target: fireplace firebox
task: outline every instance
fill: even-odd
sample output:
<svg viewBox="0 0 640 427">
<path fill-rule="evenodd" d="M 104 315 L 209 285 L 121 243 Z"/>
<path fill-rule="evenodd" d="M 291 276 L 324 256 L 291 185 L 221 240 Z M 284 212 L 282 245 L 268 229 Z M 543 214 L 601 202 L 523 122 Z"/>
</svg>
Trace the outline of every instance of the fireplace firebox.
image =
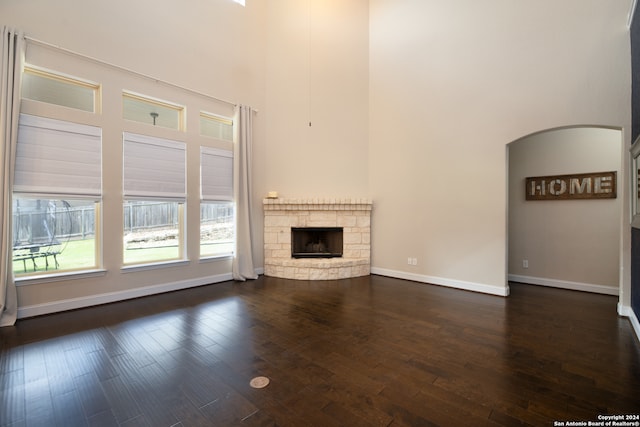
<svg viewBox="0 0 640 427">
<path fill-rule="evenodd" d="M 339 227 L 304 227 L 306 228 L 291 227 L 292 255 L 293 258 L 331 258 L 342 257 L 343 253 L 343 228 Z"/>
</svg>

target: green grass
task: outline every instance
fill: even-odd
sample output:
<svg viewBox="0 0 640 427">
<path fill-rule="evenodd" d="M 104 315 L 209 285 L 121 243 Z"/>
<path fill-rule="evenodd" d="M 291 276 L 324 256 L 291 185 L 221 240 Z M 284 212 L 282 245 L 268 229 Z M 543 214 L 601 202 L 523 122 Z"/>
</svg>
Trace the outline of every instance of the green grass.
<svg viewBox="0 0 640 427">
<path fill-rule="evenodd" d="M 95 267 L 95 239 L 80 240 L 72 241 L 51 248 L 51 250 L 56 249 L 61 250 L 61 253 L 56 256 L 59 265 L 57 270 L 60 271 L 82 269 L 86 269 Z M 45 257 L 36 257 L 33 261 L 29 259 L 22 261 L 13 261 L 13 268 L 14 272 L 17 276 L 21 275 L 30 274 L 47 271 Z M 56 270 L 53 256 L 48 257 L 49 266 L 48 271 Z M 44 247 L 40 250 L 45 250 L 48 248 Z M 34 272 L 34 260 L 36 268 Z"/>
<path fill-rule="evenodd" d="M 52 256 L 48 256 L 49 267 L 47 271 L 45 257 L 35 258 L 36 267 L 35 272 L 33 263 L 30 259 L 14 261 L 13 265 L 14 273 L 18 276 L 49 271 L 55 271 L 60 272 L 95 268 L 95 239 L 87 239 L 83 240 L 74 240 L 60 246 L 61 252 L 57 257 L 59 266 L 57 270 Z M 125 264 L 130 265 L 149 263 L 167 260 L 178 259 L 179 252 L 178 247 L 174 246 L 157 247 L 125 250 L 124 257 Z M 201 245 L 202 256 L 217 255 L 220 251 L 229 252 L 233 250 L 233 243 L 227 242 L 220 244 Z"/>
<path fill-rule="evenodd" d="M 125 250 L 124 255 L 124 263 L 128 265 L 155 262 L 166 260 L 178 259 L 179 249 L 177 245 L 175 246 L 168 246 L 138 249 L 133 249 Z"/>
</svg>

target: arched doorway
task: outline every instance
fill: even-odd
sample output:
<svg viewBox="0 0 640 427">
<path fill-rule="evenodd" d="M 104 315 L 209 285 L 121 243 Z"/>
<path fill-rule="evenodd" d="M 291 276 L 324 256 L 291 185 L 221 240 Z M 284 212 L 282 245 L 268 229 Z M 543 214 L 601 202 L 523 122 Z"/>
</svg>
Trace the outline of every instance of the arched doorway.
<svg viewBox="0 0 640 427">
<path fill-rule="evenodd" d="M 525 178 L 612 171 L 617 173 L 617 188 L 625 184 L 621 166 L 623 139 L 621 129 L 587 126 L 577 126 L 546 130 L 520 138 L 508 145 L 508 277 L 510 281 L 616 295 L 619 291 L 622 203 L 619 190 L 616 199 L 532 201 L 525 200 Z"/>
</svg>

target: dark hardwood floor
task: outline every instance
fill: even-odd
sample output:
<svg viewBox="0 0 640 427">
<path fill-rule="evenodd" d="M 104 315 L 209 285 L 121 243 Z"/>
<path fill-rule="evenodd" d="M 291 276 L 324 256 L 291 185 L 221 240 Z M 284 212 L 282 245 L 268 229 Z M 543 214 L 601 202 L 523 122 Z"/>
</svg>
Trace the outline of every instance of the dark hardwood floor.
<svg viewBox="0 0 640 427">
<path fill-rule="evenodd" d="M 505 298 L 375 276 L 354 279 L 312 282 L 264 278 L 244 283 L 223 283 L 91 308 L 21 320 L 12 328 L 0 328 L 0 426 L 321 426 L 551 426 L 556 421 L 598 420 L 598 414 L 640 414 L 640 346 L 627 319 L 616 316 L 617 297 L 517 284 L 511 284 L 511 297 Z M 248 383 L 254 376 L 267 376 L 271 382 L 265 389 L 252 389 Z"/>
</svg>

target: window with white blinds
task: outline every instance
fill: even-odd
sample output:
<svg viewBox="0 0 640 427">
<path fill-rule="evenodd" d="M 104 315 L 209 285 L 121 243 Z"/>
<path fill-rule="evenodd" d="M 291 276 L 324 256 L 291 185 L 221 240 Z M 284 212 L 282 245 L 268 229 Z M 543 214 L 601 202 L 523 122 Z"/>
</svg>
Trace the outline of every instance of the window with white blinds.
<svg viewBox="0 0 640 427">
<path fill-rule="evenodd" d="M 200 165 L 201 169 L 201 201 L 233 201 L 233 152 L 207 147 L 201 147 Z"/>
<path fill-rule="evenodd" d="M 101 129 L 92 126 L 30 115 L 20 114 L 14 180 L 14 192 L 26 194 L 40 194 L 44 195 L 101 197 L 102 186 Z"/>
<path fill-rule="evenodd" d="M 123 133 L 123 192 L 126 199 L 142 200 L 147 199 L 156 199 L 182 201 L 186 200 L 186 150 L 185 143 L 176 141 L 143 135 L 128 133 Z"/>
</svg>

